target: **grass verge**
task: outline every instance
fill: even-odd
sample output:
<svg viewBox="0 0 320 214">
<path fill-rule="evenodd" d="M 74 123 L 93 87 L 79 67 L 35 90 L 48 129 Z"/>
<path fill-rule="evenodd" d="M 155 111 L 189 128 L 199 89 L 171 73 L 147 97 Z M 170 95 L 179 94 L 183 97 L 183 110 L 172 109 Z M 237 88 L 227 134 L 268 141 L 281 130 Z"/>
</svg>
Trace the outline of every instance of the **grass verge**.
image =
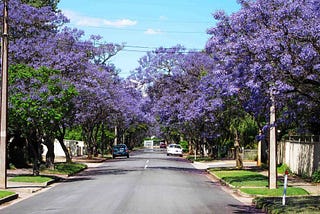
<svg viewBox="0 0 320 214">
<path fill-rule="evenodd" d="M 10 196 L 16 194 L 15 192 L 8 191 L 0 190 L 0 199 Z"/>
<path fill-rule="evenodd" d="M 255 198 L 253 202 L 256 204 L 256 207 L 265 211 L 268 213 L 275 213 L 273 214 L 280 213 L 291 213 L 320 213 L 320 196 L 309 196 L 307 197 L 290 197 L 286 198 L 285 203 L 285 205 L 282 205 L 282 198 L 280 197 L 263 197 Z"/>
<path fill-rule="evenodd" d="M 9 181 L 14 182 L 18 182 L 35 183 L 44 183 L 49 181 L 53 179 L 52 178 L 43 176 L 15 176 L 17 177 L 10 178 Z"/>
<path fill-rule="evenodd" d="M 268 179 L 267 177 L 256 172 L 254 172 L 246 170 L 221 170 L 217 171 L 215 170 L 211 170 L 215 175 L 227 183 L 237 188 L 244 187 L 266 187 L 268 184 Z"/>
<path fill-rule="evenodd" d="M 82 171 L 82 170 L 87 168 L 87 165 L 80 163 L 56 163 L 55 165 L 55 169 L 53 170 L 49 170 L 47 169 L 43 171 L 44 173 L 55 174 L 68 175 L 72 175 L 78 172 Z"/>
<path fill-rule="evenodd" d="M 283 184 L 280 180 L 278 183 L 279 188 L 275 189 L 268 189 L 268 177 L 261 174 L 255 171 L 244 170 L 224 169 L 226 170 L 220 169 L 211 169 L 210 172 L 227 183 L 240 190 L 241 192 L 252 195 L 275 196 L 283 196 Z M 308 192 L 301 188 L 293 187 L 287 187 L 287 195 L 290 196 L 304 195 L 308 195 Z"/>
<path fill-rule="evenodd" d="M 268 196 L 279 196 L 279 197 L 283 195 L 284 189 L 285 188 L 281 187 L 276 189 L 260 188 L 240 188 L 240 191 L 247 194 L 251 195 Z M 288 196 L 299 196 L 308 195 L 309 193 L 303 189 L 302 188 L 292 187 L 287 187 L 286 194 Z"/>
</svg>

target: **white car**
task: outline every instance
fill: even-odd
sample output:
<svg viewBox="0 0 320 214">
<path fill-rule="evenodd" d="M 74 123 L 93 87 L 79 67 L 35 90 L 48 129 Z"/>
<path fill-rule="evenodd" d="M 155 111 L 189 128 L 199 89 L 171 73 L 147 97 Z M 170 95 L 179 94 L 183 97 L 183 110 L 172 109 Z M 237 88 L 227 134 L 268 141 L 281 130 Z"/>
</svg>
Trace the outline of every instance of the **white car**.
<svg viewBox="0 0 320 214">
<path fill-rule="evenodd" d="M 167 156 L 172 155 L 179 155 L 181 157 L 183 156 L 183 152 L 182 147 L 178 144 L 171 144 L 167 146 Z"/>
</svg>

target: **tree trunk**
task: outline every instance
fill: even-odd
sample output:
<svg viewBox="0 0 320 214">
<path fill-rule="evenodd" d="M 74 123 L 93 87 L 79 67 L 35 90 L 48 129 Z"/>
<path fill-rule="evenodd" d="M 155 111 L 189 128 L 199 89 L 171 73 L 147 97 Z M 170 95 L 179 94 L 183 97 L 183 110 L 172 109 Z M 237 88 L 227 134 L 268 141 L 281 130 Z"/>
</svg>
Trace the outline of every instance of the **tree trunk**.
<svg viewBox="0 0 320 214">
<path fill-rule="evenodd" d="M 67 163 L 71 163 L 72 161 L 70 154 L 65 144 L 64 143 L 63 139 L 59 138 L 58 139 L 58 140 L 65 154 L 66 160 Z"/>
<path fill-rule="evenodd" d="M 46 154 L 46 167 L 52 170 L 54 170 L 54 161 L 55 157 L 54 150 L 54 138 L 46 138 L 45 143 L 44 143 L 47 147 L 48 150 Z"/>
<path fill-rule="evenodd" d="M 39 156 L 42 155 L 38 153 L 40 153 L 40 145 L 38 141 L 36 139 L 36 137 L 31 140 L 28 140 L 28 142 L 32 151 L 33 155 L 33 174 L 34 176 L 38 176 L 40 173 L 40 160 Z"/>
<path fill-rule="evenodd" d="M 239 139 L 237 131 L 235 133 L 236 138 L 235 136 L 235 152 L 236 164 L 236 168 L 242 169 L 243 167 L 243 162 L 240 152 L 241 154 L 241 149 L 239 141 Z"/>
</svg>

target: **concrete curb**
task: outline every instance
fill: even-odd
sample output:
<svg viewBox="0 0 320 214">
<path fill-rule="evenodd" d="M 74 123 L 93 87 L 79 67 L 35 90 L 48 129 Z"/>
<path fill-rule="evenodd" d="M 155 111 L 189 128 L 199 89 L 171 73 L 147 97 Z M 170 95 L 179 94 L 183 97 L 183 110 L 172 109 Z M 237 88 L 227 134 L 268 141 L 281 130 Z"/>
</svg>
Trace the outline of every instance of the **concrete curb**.
<svg viewBox="0 0 320 214">
<path fill-rule="evenodd" d="M 258 196 L 260 195 L 253 195 L 244 193 L 240 190 L 241 189 L 237 187 L 230 184 L 226 182 L 222 179 L 217 176 L 213 173 L 209 172 L 211 171 L 209 170 L 206 171 L 221 183 L 221 184 L 228 187 L 233 190 L 239 195 L 243 197 L 250 198 L 260 197 Z"/>
<path fill-rule="evenodd" d="M 0 199 L 0 205 L 4 203 L 6 203 L 16 199 L 19 197 L 19 194 L 14 194 L 9 196 L 8 196 Z"/>
<path fill-rule="evenodd" d="M 231 189 L 235 191 L 238 194 L 243 197 L 250 198 L 254 198 L 252 199 L 259 197 L 269 197 L 271 196 L 260 195 L 252 194 L 248 194 L 241 191 L 241 188 L 234 186 L 226 182 L 222 179 L 216 176 L 214 173 L 210 172 L 210 170 L 207 170 L 207 172 L 220 182 L 222 185 L 226 186 Z M 306 197 L 306 195 L 300 195 L 302 196 L 297 195 L 295 196 L 286 196 L 287 198 L 294 197 Z M 320 195 L 314 194 L 313 195 L 309 193 L 307 196 L 318 196 Z M 282 196 L 274 196 L 277 197 L 282 198 Z M 251 187 L 254 188 L 260 188 L 258 187 Z"/>
</svg>

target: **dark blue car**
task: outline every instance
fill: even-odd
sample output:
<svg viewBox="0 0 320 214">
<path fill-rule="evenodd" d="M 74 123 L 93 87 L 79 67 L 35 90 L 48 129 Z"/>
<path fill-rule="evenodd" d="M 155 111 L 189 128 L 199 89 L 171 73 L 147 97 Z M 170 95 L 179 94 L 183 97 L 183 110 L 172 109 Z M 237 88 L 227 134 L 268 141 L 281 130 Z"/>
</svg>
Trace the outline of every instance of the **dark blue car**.
<svg viewBox="0 0 320 214">
<path fill-rule="evenodd" d="M 125 157 L 129 158 L 129 151 L 128 147 L 124 144 L 118 144 L 120 145 L 115 145 L 112 150 L 112 157 L 115 158 L 119 156 L 127 156 Z"/>
</svg>

